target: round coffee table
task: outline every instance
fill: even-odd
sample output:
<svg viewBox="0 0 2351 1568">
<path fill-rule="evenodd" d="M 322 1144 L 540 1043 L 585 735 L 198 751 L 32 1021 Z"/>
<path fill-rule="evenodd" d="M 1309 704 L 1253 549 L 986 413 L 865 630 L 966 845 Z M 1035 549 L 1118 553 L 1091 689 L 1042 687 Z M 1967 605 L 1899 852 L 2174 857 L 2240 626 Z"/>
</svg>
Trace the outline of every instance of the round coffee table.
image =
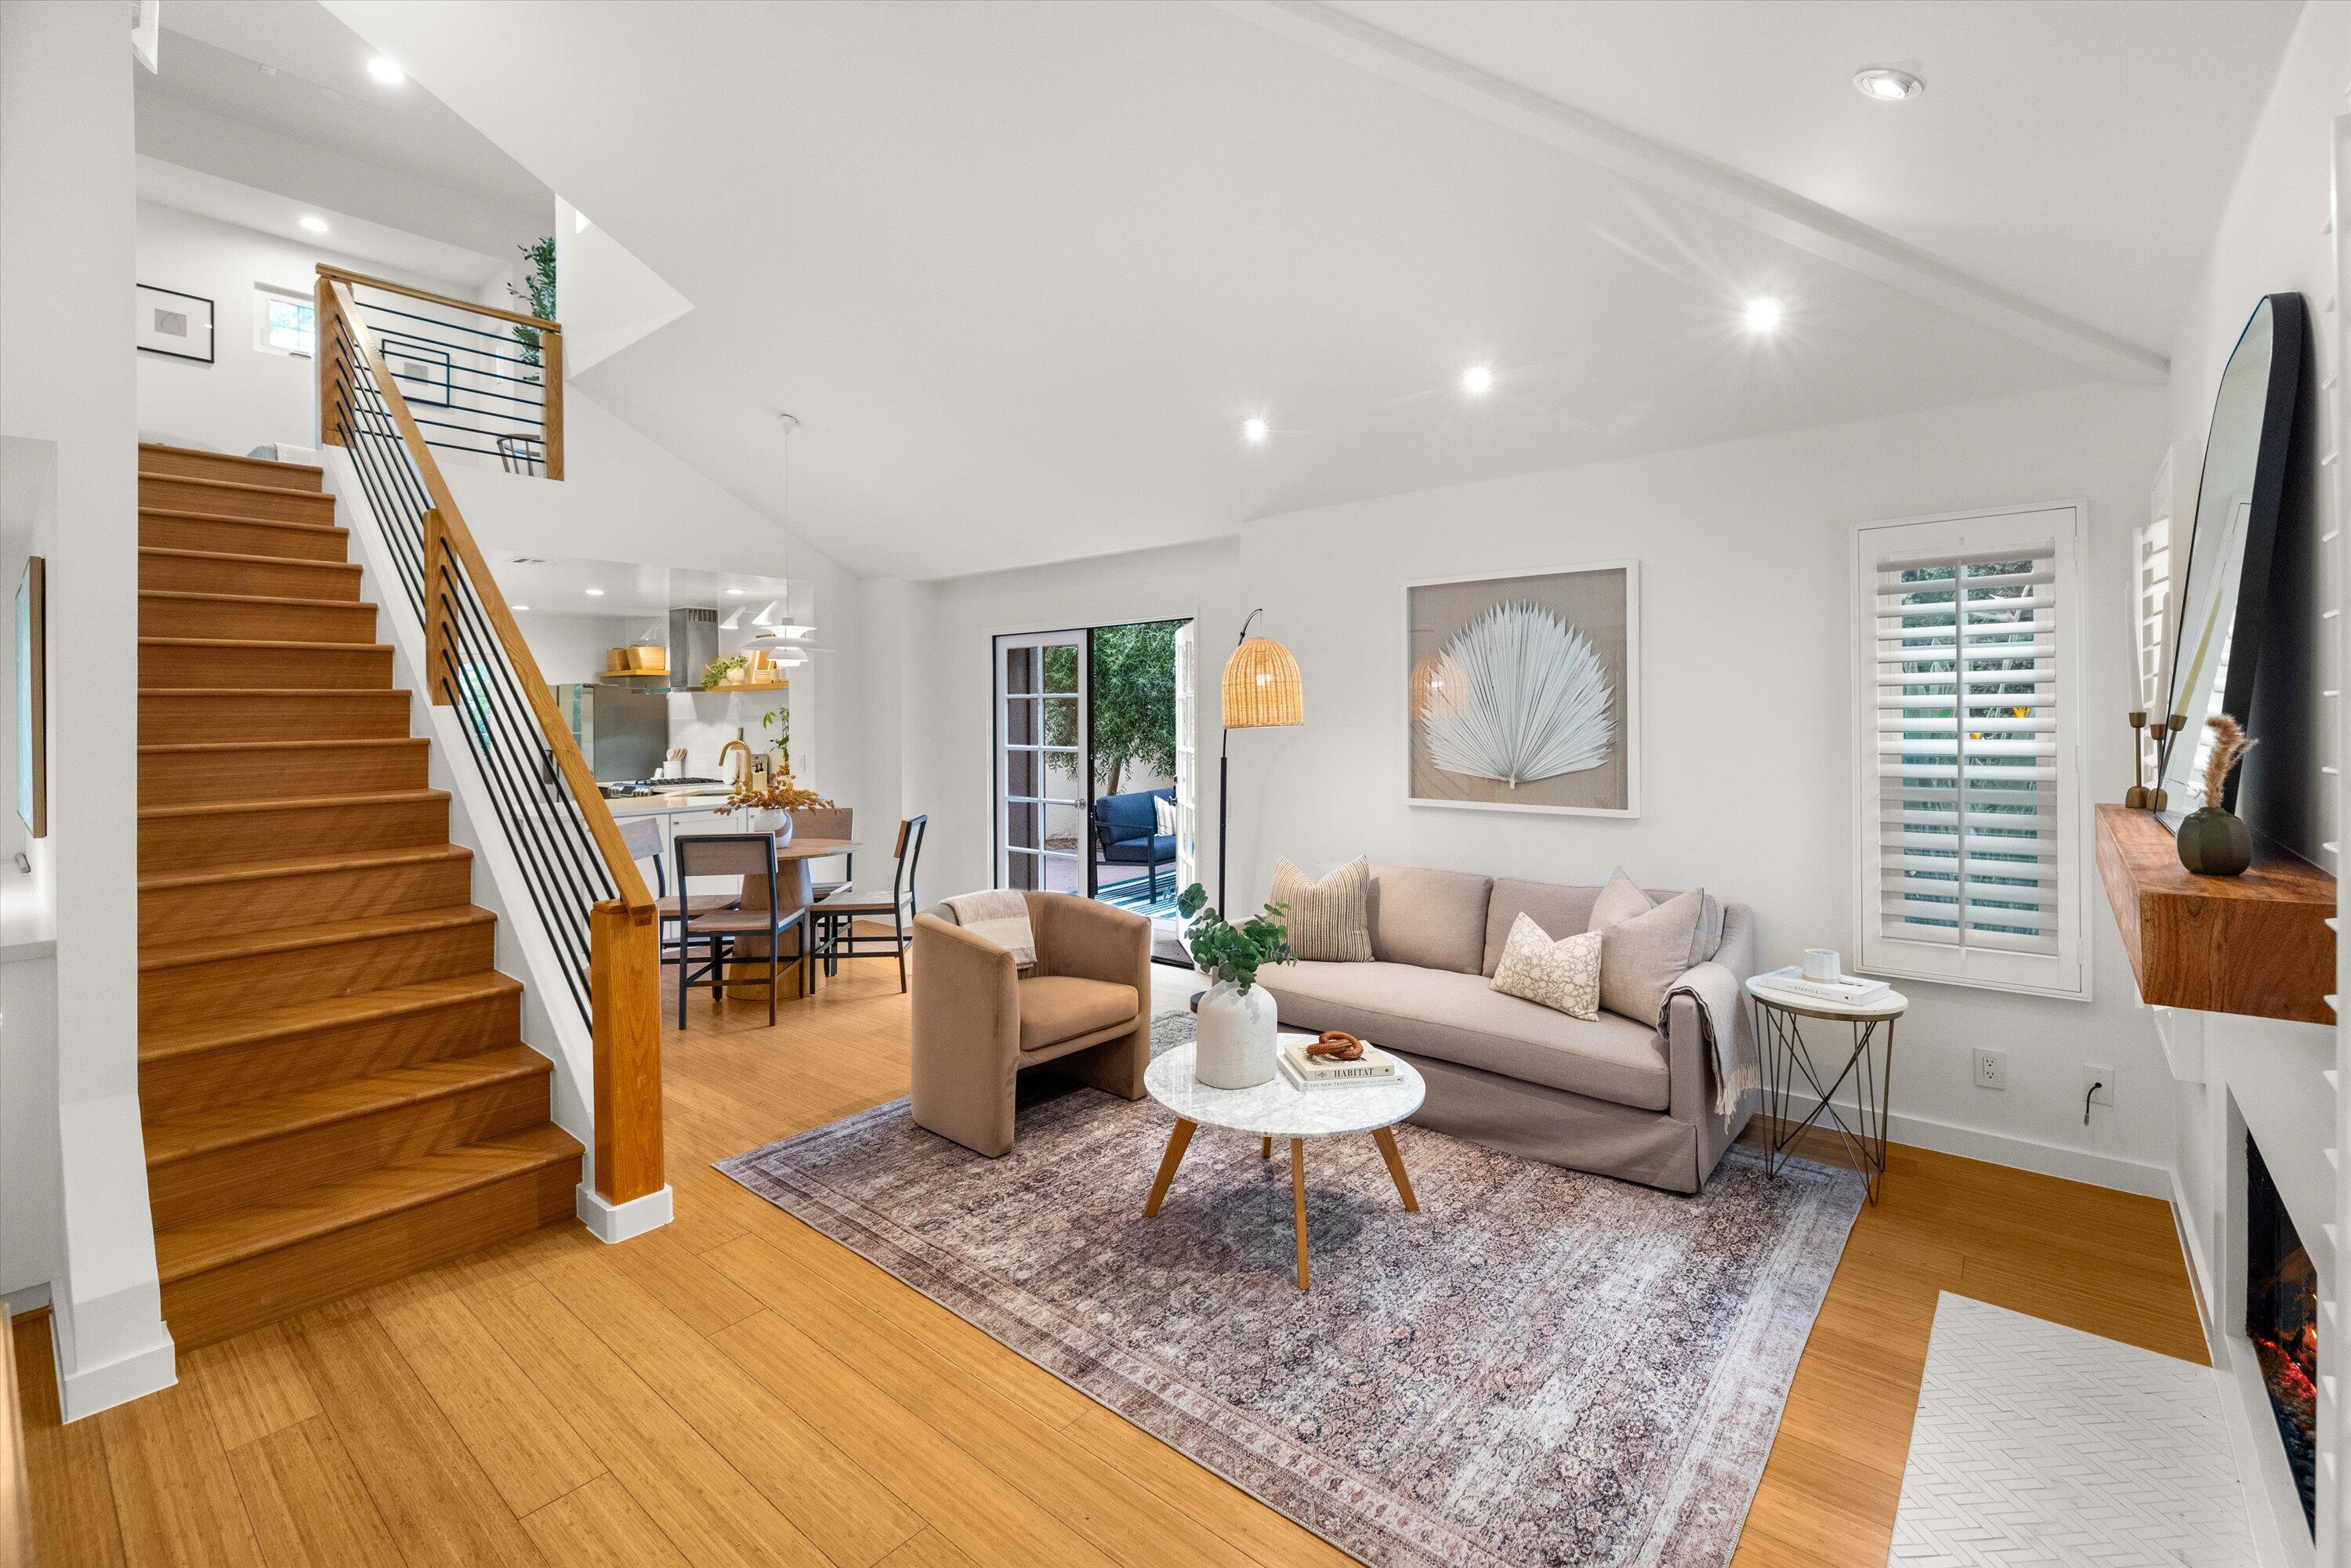
<svg viewBox="0 0 2351 1568">
<path fill-rule="evenodd" d="M 1256 1134 L 1261 1138 L 1261 1158 L 1270 1158 L 1275 1137 L 1289 1141 L 1295 1226 L 1298 1288 L 1310 1287 L 1302 1150 L 1306 1138 L 1372 1134 L 1407 1211 L 1418 1212 L 1418 1205 L 1391 1128 L 1420 1107 L 1425 1095 L 1425 1082 L 1410 1063 L 1399 1061 L 1396 1079 L 1333 1088 L 1297 1089 L 1280 1074 L 1267 1083 L 1242 1090 L 1224 1090 L 1199 1084 L 1195 1078 L 1195 1047 L 1187 1044 L 1166 1052 L 1149 1064 L 1145 1082 L 1148 1093 L 1177 1116 L 1144 1210 L 1146 1218 L 1156 1215 L 1197 1126 L 1205 1124 Z"/>
</svg>

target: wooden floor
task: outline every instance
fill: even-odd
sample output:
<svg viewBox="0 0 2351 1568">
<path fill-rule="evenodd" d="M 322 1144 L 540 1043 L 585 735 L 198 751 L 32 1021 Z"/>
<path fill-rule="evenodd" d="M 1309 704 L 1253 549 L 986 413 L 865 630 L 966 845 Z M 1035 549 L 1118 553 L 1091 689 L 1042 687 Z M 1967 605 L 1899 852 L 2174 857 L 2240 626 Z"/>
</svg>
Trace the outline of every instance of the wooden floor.
<svg viewBox="0 0 2351 1568">
<path fill-rule="evenodd" d="M 64 1428 L 57 1424 L 45 1322 L 17 1327 L 37 1536 L 47 1564 L 807 1564 L 811 1568 L 1195 1564 L 1287 1568 L 1351 1560 L 890 1278 L 706 1168 L 708 1162 L 904 1092 L 908 1010 L 888 964 L 860 964 L 769 1030 L 763 1004 L 692 1002 L 690 1030 L 670 1039 L 665 1073 L 674 1226 L 614 1249 L 566 1226 L 183 1356 L 177 1387 Z M 1949 1290 L 2182 1357 L 2204 1356 L 2168 1208 L 2157 1202 L 1922 1152 L 1897 1151 L 1880 1207 L 1862 1214 L 1812 1337 L 1736 1561 L 1746 1568 L 1884 1563 L 1937 1291 Z"/>
</svg>

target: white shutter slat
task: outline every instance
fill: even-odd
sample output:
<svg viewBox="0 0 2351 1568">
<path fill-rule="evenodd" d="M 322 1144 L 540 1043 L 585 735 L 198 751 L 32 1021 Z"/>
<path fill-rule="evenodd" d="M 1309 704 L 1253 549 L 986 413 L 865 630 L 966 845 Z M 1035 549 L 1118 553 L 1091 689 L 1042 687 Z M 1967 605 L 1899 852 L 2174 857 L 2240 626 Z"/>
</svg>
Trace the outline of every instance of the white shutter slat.
<svg viewBox="0 0 2351 1568">
<path fill-rule="evenodd" d="M 2057 652 L 2060 623 L 2053 549 L 2001 555 L 1892 560 L 1878 565 L 1869 638 L 1875 666 L 1875 770 L 1879 796 L 1877 909 L 1882 932 L 1899 938 L 2013 953 L 2057 953 L 2064 862 L 2058 786 Z"/>
</svg>

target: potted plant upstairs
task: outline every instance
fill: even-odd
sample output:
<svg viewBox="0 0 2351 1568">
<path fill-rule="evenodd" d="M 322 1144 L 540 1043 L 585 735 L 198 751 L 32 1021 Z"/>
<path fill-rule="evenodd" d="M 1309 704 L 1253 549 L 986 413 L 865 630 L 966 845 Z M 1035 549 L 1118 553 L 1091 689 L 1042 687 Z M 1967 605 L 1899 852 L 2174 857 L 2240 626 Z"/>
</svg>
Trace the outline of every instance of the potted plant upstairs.
<svg viewBox="0 0 2351 1568">
<path fill-rule="evenodd" d="M 1196 966 L 1213 981 L 1197 1006 L 1195 1077 L 1201 1084 L 1220 1089 L 1245 1089 L 1270 1082 L 1276 1074 L 1278 1019 L 1274 998 L 1255 981 L 1262 965 L 1294 961 L 1285 924 L 1287 905 L 1268 904 L 1260 915 L 1234 926 L 1207 903 L 1205 889 L 1196 882 L 1178 897 L 1178 912 L 1187 923 L 1184 939 Z"/>
</svg>

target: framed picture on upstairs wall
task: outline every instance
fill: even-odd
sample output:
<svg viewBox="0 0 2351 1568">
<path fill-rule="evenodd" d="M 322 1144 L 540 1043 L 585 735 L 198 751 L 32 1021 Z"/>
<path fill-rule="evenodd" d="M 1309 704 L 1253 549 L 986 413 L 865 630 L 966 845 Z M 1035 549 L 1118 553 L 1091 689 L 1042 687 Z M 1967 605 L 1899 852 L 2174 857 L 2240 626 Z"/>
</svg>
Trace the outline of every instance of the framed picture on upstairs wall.
<svg viewBox="0 0 2351 1568">
<path fill-rule="evenodd" d="M 1626 817 L 1639 815 L 1639 563 L 1627 560 L 1506 576 L 1486 575 L 1414 581 L 1405 586 L 1407 799 L 1412 805 Z"/>
<path fill-rule="evenodd" d="M 214 308 L 211 299 L 145 285 L 136 285 L 134 298 L 134 340 L 138 350 L 208 364 L 214 362 Z"/>
</svg>

